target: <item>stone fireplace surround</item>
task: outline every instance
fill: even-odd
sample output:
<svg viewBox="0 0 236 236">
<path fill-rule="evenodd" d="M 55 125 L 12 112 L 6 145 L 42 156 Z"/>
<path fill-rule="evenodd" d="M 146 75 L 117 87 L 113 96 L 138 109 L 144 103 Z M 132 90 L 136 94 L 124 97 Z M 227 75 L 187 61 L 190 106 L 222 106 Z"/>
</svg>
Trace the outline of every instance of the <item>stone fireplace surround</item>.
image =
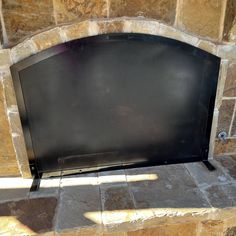
<svg viewBox="0 0 236 236">
<path fill-rule="evenodd" d="M 56 27 L 39 33 L 33 36 L 28 38 L 10 49 L 2 49 L 0 52 L 0 72 L 1 76 L 0 83 L 0 122 L 1 134 L 0 161 L 1 165 L 0 170 L 0 176 L 21 176 L 25 178 L 31 177 L 21 125 L 9 67 L 13 64 L 18 62 L 34 54 L 58 44 L 85 37 L 108 33 L 141 33 L 161 36 L 181 41 L 211 53 L 221 58 L 221 63 L 217 93 L 213 120 L 209 154 L 209 158 L 220 155 L 233 155 L 236 151 L 236 140 L 234 136 L 234 121 L 235 103 L 236 95 L 234 89 L 234 60 L 236 60 L 236 45 L 231 43 L 223 44 L 215 43 L 200 37 L 197 37 L 155 20 L 142 18 L 120 17 L 122 18 L 85 20 L 79 21 Z M 226 131 L 228 135 L 226 142 L 222 142 L 216 138 L 219 131 Z"/>
</svg>

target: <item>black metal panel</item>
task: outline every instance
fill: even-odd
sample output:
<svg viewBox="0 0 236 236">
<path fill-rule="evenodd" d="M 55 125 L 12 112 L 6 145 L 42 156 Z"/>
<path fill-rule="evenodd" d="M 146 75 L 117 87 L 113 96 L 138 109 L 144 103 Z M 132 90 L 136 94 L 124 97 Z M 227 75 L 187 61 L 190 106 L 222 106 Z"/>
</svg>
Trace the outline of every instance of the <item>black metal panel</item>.
<svg viewBox="0 0 236 236">
<path fill-rule="evenodd" d="M 37 167 L 40 172 L 53 171 L 61 169 L 76 169 L 86 170 L 114 167 L 161 164 L 168 163 L 207 160 L 210 134 L 220 62 L 219 58 L 192 46 L 173 40 L 161 37 L 139 34 L 110 34 L 80 39 L 60 45 L 44 51 L 12 66 L 11 69 L 25 137 L 30 160 L 36 160 Z"/>
</svg>

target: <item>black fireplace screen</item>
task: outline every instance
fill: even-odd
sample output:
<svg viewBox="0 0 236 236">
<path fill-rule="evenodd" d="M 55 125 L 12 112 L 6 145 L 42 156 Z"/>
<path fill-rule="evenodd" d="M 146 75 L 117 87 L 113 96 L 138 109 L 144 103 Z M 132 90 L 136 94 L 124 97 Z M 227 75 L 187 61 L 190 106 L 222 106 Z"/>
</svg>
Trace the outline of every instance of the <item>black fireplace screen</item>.
<svg viewBox="0 0 236 236">
<path fill-rule="evenodd" d="M 141 34 L 108 34 L 76 40 L 53 47 L 16 64 L 11 67 L 18 105 L 29 158 L 31 162 L 35 162 L 39 172 L 44 172 L 69 169 L 77 169 L 81 171 L 96 170 L 107 168 L 118 168 L 130 166 L 141 166 L 207 160 L 211 127 L 220 62 L 219 58 L 199 49 L 181 42 L 161 37 Z"/>
</svg>

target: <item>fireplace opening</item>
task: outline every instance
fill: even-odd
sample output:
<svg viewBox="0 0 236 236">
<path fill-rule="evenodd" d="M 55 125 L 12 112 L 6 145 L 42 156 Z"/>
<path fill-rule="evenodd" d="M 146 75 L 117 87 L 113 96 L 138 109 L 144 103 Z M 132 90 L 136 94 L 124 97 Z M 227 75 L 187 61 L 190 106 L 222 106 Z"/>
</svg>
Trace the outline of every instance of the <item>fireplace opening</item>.
<svg viewBox="0 0 236 236">
<path fill-rule="evenodd" d="M 220 58 L 187 44 L 172 39 L 156 36 L 141 34 L 122 33 L 101 35 L 80 39 L 62 44 L 43 51 L 16 64 L 11 67 L 18 106 L 25 138 L 29 161 L 35 165 L 39 173 L 46 172 L 77 169 L 83 172 L 112 168 L 121 168 L 207 160 L 219 69 Z"/>
</svg>

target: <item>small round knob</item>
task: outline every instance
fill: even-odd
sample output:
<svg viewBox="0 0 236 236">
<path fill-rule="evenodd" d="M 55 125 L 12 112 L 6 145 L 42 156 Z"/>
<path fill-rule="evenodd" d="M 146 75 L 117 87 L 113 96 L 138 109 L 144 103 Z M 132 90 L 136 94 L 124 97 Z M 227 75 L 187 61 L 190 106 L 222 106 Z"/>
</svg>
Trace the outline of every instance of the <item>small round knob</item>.
<svg viewBox="0 0 236 236">
<path fill-rule="evenodd" d="M 218 134 L 218 138 L 222 141 L 226 141 L 227 135 L 228 137 L 227 132 L 223 131 L 222 131 Z"/>
</svg>

